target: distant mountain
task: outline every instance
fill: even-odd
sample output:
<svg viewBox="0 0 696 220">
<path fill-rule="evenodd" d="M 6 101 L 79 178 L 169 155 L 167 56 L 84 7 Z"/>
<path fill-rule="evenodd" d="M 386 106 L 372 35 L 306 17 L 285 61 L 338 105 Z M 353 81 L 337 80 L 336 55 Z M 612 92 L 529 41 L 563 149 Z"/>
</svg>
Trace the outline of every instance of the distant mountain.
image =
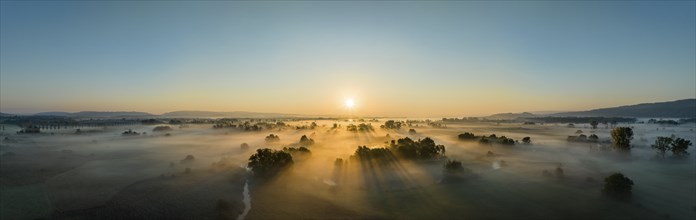
<svg viewBox="0 0 696 220">
<path fill-rule="evenodd" d="M 137 112 L 133 111 L 129 112 L 125 111 L 107 112 L 93 111 L 82 111 L 80 112 L 71 113 L 67 112 L 42 112 L 33 115 L 38 116 L 60 116 L 65 117 L 88 118 L 123 118 L 144 117 L 152 117 L 157 116 L 152 114 L 144 112 Z"/>
<path fill-rule="evenodd" d="M 692 118 L 696 117 L 696 99 L 686 99 L 667 102 L 646 103 L 616 107 L 595 109 L 586 111 L 567 112 L 552 114 L 550 116 L 566 116 L 589 117 L 624 117 L 647 118 Z"/>
<path fill-rule="evenodd" d="M 42 112 L 34 114 L 34 116 L 58 116 L 65 117 L 70 115 L 72 113 L 66 112 L 53 111 L 51 112 Z"/>
<path fill-rule="evenodd" d="M 272 113 L 244 112 L 244 111 L 221 112 L 202 111 L 175 111 L 162 114 L 161 117 L 172 118 L 217 118 L 221 117 L 230 118 L 263 118 L 286 117 L 304 117 L 301 115 L 292 114 Z"/>
<path fill-rule="evenodd" d="M 69 116 L 76 117 L 150 117 L 157 116 L 152 114 L 144 112 L 138 112 L 132 111 L 128 112 L 124 111 L 114 112 L 109 112 L 87 111 L 80 111 L 82 112 L 73 113 Z"/>
<path fill-rule="evenodd" d="M 528 112 L 525 112 L 521 113 L 502 113 L 491 115 L 484 118 L 495 120 L 510 120 L 520 118 L 528 118 L 535 117 L 537 116 L 533 114 Z"/>
<path fill-rule="evenodd" d="M 14 116 L 14 114 L 12 114 L 4 113 L 0 112 L 0 116 L 6 116 L 4 117 Z"/>
</svg>

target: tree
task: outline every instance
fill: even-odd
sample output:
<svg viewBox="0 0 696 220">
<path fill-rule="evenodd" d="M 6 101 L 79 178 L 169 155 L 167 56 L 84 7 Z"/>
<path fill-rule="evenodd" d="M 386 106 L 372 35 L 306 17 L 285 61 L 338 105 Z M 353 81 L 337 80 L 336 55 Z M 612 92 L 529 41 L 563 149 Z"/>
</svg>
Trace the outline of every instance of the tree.
<svg viewBox="0 0 696 220">
<path fill-rule="evenodd" d="M 592 129 L 596 129 L 599 123 L 596 121 L 591 121 L 590 124 L 592 128 Z"/>
<path fill-rule="evenodd" d="M 309 138 L 305 135 L 303 135 L 300 140 L 299 143 L 303 145 L 312 145 L 314 144 L 314 140 L 310 138 Z"/>
<path fill-rule="evenodd" d="M 515 143 L 515 141 L 511 138 L 507 138 L 506 136 L 502 136 L 498 138 L 497 137 L 497 141 L 499 144 L 506 145 L 514 145 Z"/>
<path fill-rule="evenodd" d="M 280 139 L 278 135 L 271 134 L 267 136 L 266 135 L 265 140 L 267 142 L 275 142 L 280 141 Z"/>
<path fill-rule="evenodd" d="M 265 148 L 263 149 L 257 149 L 256 153 L 250 156 L 248 164 L 255 176 L 262 177 L 271 177 L 292 166 L 294 163 L 292 156 L 287 152 L 275 150 Z"/>
<path fill-rule="evenodd" d="M 306 159 L 311 156 L 311 152 L 308 148 L 304 147 L 295 148 L 293 147 L 287 148 L 289 147 L 284 147 L 283 150 L 284 151 L 291 154 L 292 157 L 298 160 L 301 160 Z"/>
<path fill-rule="evenodd" d="M 339 168 L 343 166 L 344 164 L 344 162 L 342 158 L 336 158 L 336 160 L 334 162 L 334 166 L 337 168 Z"/>
<path fill-rule="evenodd" d="M 385 122 L 384 127 L 387 129 L 400 129 L 401 125 L 401 122 L 396 122 L 393 120 L 389 120 Z"/>
<path fill-rule="evenodd" d="M 192 155 L 187 155 L 185 158 L 180 161 L 180 163 L 189 163 L 195 161 L 195 157 Z"/>
<path fill-rule="evenodd" d="M 243 143 L 240 145 L 240 149 L 243 151 L 247 151 L 249 148 L 250 147 L 249 144 L 245 143 Z"/>
<path fill-rule="evenodd" d="M 390 150 L 386 148 L 369 148 L 365 146 L 358 146 L 358 147 L 355 152 L 350 158 L 364 161 L 375 160 L 379 162 L 380 161 L 386 161 L 391 159 L 393 155 L 391 151 L 392 150 Z"/>
<path fill-rule="evenodd" d="M 461 181 L 474 176 L 473 172 L 470 169 L 463 167 L 461 162 L 456 160 L 449 160 L 444 164 L 443 169 L 443 177 L 442 182 L 454 182 Z"/>
<path fill-rule="evenodd" d="M 484 137 L 483 137 L 479 140 L 479 144 L 482 145 L 489 145 L 491 144 L 489 140 Z"/>
<path fill-rule="evenodd" d="M 414 129 L 409 129 L 409 134 L 414 135 L 416 134 L 416 130 Z"/>
<path fill-rule="evenodd" d="M 465 132 L 466 133 L 459 134 L 458 137 L 459 140 L 464 140 L 468 141 L 473 140 L 475 140 L 479 137 L 476 137 L 473 133 Z"/>
<path fill-rule="evenodd" d="M 616 150 L 625 151 L 630 151 L 630 141 L 632 140 L 633 136 L 633 130 L 629 127 L 617 127 L 613 129 L 612 129 L 611 133 L 612 141 L 613 145 Z"/>
<path fill-rule="evenodd" d="M 524 144 L 531 144 L 531 138 L 529 137 L 524 137 L 522 140 Z"/>
<path fill-rule="evenodd" d="M 445 152 L 445 146 L 441 145 L 437 145 L 431 138 L 427 137 L 421 140 L 414 141 L 410 138 L 406 137 L 391 143 L 390 148 L 400 157 L 406 159 L 419 159 L 423 160 L 436 159 L 441 156 L 444 156 Z"/>
<path fill-rule="evenodd" d="M 606 195 L 622 199 L 626 199 L 631 197 L 632 191 L 632 186 L 635 184 L 632 180 L 625 176 L 621 173 L 614 173 L 604 179 L 605 183 L 604 187 L 601 191 Z"/>
<path fill-rule="evenodd" d="M 461 162 L 456 160 L 448 160 L 445 164 L 444 166 L 445 172 L 450 173 L 459 173 L 463 171 L 464 169 Z"/>
<path fill-rule="evenodd" d="M 588 141 L 593 142 L 597 142 L 599 141 L 599 137 L 595 134 L 591 134 L 588 138 Z"/>
<path fill-rule="evenodd" d="M 657 154 L 664 158 L 667 151 L 671 149 L 671 145 L 674 141 L 673 137 L 661 137 L 661 136 L 656 139 L 654 144 L 650 146 L 657 151 Z"/>
<path fill-rule="evenodd" d="M 681 138 L 676 138 L 671 144 L 671 150 L 673 154 L 673 156 L 682 157 L 688 155 L 688 154 L 687 150 L 690 145 L 692 145 L 691 141 Z"/>
</svg>

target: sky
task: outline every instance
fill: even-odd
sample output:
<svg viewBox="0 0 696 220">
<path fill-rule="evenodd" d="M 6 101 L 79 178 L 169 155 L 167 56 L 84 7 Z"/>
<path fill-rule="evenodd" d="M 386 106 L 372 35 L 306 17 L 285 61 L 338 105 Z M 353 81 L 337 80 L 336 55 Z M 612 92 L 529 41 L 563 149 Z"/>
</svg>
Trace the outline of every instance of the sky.
<svg viewBox="0 0 696 220">
<path fill-rule="evenodd" d="M 580 110 L 648 102 L 668 101 L 696 97 L 696 3 L 692 1 L 591 2 L 587 1 L 558 2 L 538 1 L 510 2 L 503 1 L 489 2 L 209 2 L 68 2 L 20 2 L 2 1 L 0 11 L 0 112 L 31 113 L 46 111 L 139 111 L 158 113 L 181 110 L 244 111 L 323 115 L 404 116 L 424 117 L 477 116 L 503 112 Z M 344 104 L 350 98 L 356 105 L 348 109 Z"/>
</svg>

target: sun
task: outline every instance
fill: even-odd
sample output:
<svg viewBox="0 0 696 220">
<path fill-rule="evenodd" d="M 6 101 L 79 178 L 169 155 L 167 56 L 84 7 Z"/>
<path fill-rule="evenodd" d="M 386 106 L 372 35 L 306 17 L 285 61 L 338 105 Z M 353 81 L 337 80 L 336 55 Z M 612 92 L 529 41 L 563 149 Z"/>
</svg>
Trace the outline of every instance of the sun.
<svg viewBox="0 0 696 220">
<path fill-rule="evenodd" d="M 354 103 L 353 99 L 347 99 L 345 102 L 345 106 L 350 109 L 352 109 L 353 108 L 355 103 Z"/>
</svg>

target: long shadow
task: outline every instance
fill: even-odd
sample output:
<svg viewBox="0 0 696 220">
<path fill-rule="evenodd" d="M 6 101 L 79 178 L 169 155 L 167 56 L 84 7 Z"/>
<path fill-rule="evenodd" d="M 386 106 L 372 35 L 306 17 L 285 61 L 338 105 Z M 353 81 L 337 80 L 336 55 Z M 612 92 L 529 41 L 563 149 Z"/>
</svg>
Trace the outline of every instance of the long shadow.
<svg viewBox="0 0 696 220">
<path fill-rule="evenodd" d="M 399 199 L 399 195 L 417 199 L 417 201 L 409 201 L 412 203 L 417 203 L 422 205 L 422 207 L 429 207 L 434 206 L 439 203 L 428 191 L 423 188 L 422 183 L 418 181 L 416 177 L 412 176 L 408 170 L 411 169 L 418 169 L 415 165 L 407 167 L 400 159 L 390 152 L 385 158 L 379 160 L 373 159 L 367 159 L 359 160 L 360 172 L 359 174 L 362 179 L 362 183 L 367 194 L 368 201 L 372 207 L 377 207 L 383 212 L 391 215 L 404 213 L 396 213 L 404 204 L 404 200 Z M 397 195 L 395 198 L 391 195 Z"/>
</svg>

